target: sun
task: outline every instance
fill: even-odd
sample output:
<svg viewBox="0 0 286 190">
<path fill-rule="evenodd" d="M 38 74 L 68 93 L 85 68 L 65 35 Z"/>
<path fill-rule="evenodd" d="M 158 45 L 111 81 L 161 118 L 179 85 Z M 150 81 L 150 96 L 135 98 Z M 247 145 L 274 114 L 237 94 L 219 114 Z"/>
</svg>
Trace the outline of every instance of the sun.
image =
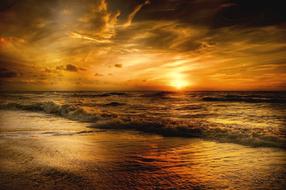
<svg viewBox="0 0 286 190">
<path fill-rule="evenodd" d="M 169 76 L 171 76 L 170 79 L 169 85 L 177 90 L 182 90 L 189 86 L 189 82 L 183 74 L 179 72 L 174 72 L 176 73 L 173 73 Z"/>
<path fill-rule="evenodd" d="M 175 80 L 174 80 L 170 82 L 170 86 L 171 86 L 178 90 L 181 90 L 187 87 L 189 84 L 187 81 L 181 79 L 177 79 Z"/>
</svg>

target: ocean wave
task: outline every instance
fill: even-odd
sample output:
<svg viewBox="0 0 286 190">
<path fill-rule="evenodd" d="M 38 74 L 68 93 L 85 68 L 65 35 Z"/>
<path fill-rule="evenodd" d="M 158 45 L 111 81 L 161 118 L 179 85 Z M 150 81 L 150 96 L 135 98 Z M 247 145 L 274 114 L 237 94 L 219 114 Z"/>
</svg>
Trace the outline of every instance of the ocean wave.
<svg viewBox="0 0 286 190">
<path fill-rule="evenodd" d="M 115 107 L 124 106 L 128 104 L 126 103 L 114 101 L 110 101 L 112 102 L 100 103 L 88 102 L 84 103 L 80 102 L 78 105 L 90 107 Z"/>
<path fill-rule="evenodd" d="M 118 102 L 110 102 L 102 105 L 108 107 L 113 107 L 122 106 L 126 105 L 126 103 Z"/>
<path fill-rule="evenodd" d="M 281 103 L 285 104 L 286 102 L 286 98 L 284 97 L 270 97 L 252 96 L 248 96 L 230 95 L 224 95 L 226 96 L 221 96 L 215 97 L 217 96 L 211 96 L 203 97 L 202 99 L 203 101 L 216 102 L 239 102 L 256 103 Z"/>
<path fill-rule="evenodd" d="M 81 131 L 54 131 L 42 132 L 41 134 L 45 135 L 54 136 L 66 136 L 81 135 L 90 134 L 99 132 L 101 131 L 95 130 L 85 130 Z"/>
<path fill-rule="evenodd" d="M 286 138 L 280 137 L 269 135 L 264 135 L 257 131 L 256 133 L 252 131 L 244 128 L 234 127 L 227 130 L 226 126 L 222 127 L 220 124 L 216 124 L 203 122 L 184 121 L 153 118 L 153 119 L 148 118 L 148 120 L 143 118 L 138 118 L 133 118 L 122 119 L 118 118 L 109 120 L 99 121 L 91 125 L 95 128 L 106 129 L 120 130 L 124 129 L 133 130 L 165 136 L 172 137 L 194 137 L 217 141 L 219 142 L 232 143 L 255 147 L 267 147 L 286 148 Z"/>
<path fill-rule="evenodd" d="M 2 109 L 14 109 L 31 111 L 38 112 L 42 112 L 59 116 L 69 119 L 79 121 L 84 121 L 89 122 L 98 120 L 104 118 L 102 117 L 108 118 L 108 116 L 112 116 L 110 114 L 106 113 L 90 113 L 82 108 L 72 105 L 70 105 L 66 104 L 62 105 L 52 102 L 43 102 L 41 103 L 24 104 L 14 103 L 9 103 L 0 105 L 1 110 Z"/>
<path fill-rule="evenodd" d="M 1 93 L 0 94 L 0 98 L 3 99 L 19 99 L 17 100 L 26 99 L 30 99 L 32 98 L 24 95 L 18 94 Z"/>
<path fill-rule="evenodd" d="M 196 110 L 203 109 L 205 108 L 199 105 L 187 105 L 185 106 L 181 106 L 183 107 L 176 108 L 176 110 Z"/>
<path fill-rule="evenodd" d="M 86 93 L 81 93 L 67 94 L 67 96 L 72 97 L 87 98 L 103 97 L 118 96 L 130 96 L 130 94 L 123 92 L 108 92 L 104 93 L 92 93 L 94 94 Z"/>
<path fill-rule="evenodd" d="M 162 92 L 150 92 L 146 93 L 145 91 L 145 93 L 141 95 L 141 97 L 152 98 L 158 98 L 171 99 L 170 95 L 175 94 L 174 92 L 160 91 Z"/>
<path fill-rule="evenodd" d="M 154 116 L 153 117 L 142 115 L 133 116 L 121 115 L 120 116 L 113 113 L 98 111 L 89 112 L 81 107 L 66 104 L 62 105 L 52 102 L 44 102 L 40 103 L 25 104 L 15 103 L 9 103 L 0 105 L 0 109 L 24 110 L 47 113 L 73 120 L 79 121 L 90 122 L 90 127 L 101 129 L 126 130 L 133 130 L 165 136 L 188 137 L 195 137 L 222 142 L 235 143 L 249 146 L 260 147 L 271 147 L 286 148 L 286 141 L 285 136 L 280 136 L 258 130 L 254 130 L 251 128 L 246 128 L 238 126 L 227 125 L 216 123 L 212 123 L 195 119 L 180 120 L 172 119 L 165 119 Z"/>
</svg>

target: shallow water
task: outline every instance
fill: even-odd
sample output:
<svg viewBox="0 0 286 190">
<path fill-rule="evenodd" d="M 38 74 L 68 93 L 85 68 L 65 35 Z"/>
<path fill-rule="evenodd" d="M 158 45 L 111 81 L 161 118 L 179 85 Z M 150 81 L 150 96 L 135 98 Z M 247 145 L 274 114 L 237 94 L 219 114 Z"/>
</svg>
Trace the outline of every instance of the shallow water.
<svg viewBox="0 0 286 190">
<path fill-rule="evenodd" d="M 286 185 L 286 153 L 285 149 L 269 147 L 255 147 L 245 146 L 233 143 L 220 143 L 199 138 L 165 137 L 153 134 L 122 130 L 109 130 L 90 128 L 88 123 L 73 121 L 47 114 L 15 110 L 11 111 L 1 110 L 0 115 L 1 119 L 0 132 L 0 189 L 283 189 Z"/>
<path fill-rule="evenodd" d="M 51 114 L 72 120 L 88 122 L 95 128 L 122 129 L 131 129 L 166 136 L 195 137 L 222 142 L 230 142 L 255 147 L 275 147 L 286 148 L 286 92 L 184 92 L 180 93 L 162 92 L 28 92 L 26 93 L 0 93 L 0 109 L 17 110 L 26 110 L 36 112 L 42 112 Z"/>
</svg>

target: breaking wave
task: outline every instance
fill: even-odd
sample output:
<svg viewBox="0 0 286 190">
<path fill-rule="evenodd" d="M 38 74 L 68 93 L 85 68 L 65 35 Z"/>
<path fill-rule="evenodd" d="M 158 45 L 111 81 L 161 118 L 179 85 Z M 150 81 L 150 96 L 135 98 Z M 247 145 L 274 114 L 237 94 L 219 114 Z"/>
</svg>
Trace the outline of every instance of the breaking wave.
<svg viewBox="0 0 286 190">
<path fill-rule="evenodd" d="M 93 124 L 92 127 L 103 129 L 112 129 L 116 130 L 121 129 L 129 129 L 148 133 L 157 134 L 164 136 L 175 137 L 193 137 L 202 138 L 210 140 L 214 140 L 220 142 L 235 143 L 248 146 L 257 147 L 269 147 L 286 148 L 286 139 L 282 137 L 280 138 L 275 136 L 267 135 L 263 135 L 258 132 L 256 133 L 252 131 L 240 128 L 232 128 L 228 130 L 223 128 L 218 124 L 205 123 L 184 121 L 168 120 L 163 119 L 159 120 L 156 118 L 146 120 L 142 118 L 135 118 L 121 119 L 117 118 L 111 120 L 99 121 Z"/>
<path fill-rule="evenodd" d="M 52 102 L 44 102 L 40 103 L 27 104 L 13 103 L 9 103 L 0 105 L 0 109 L 25 110 L 30 111 L 47 113 L 73 120 L 78 121 L 90 122 L 91 128 L 105 129 L 120 130 L 124 129 L 141 131 L 143 132 L 157 134 L 164 136 L 189 137 L 195 137 L 222 142 L 236 143 L 249 146 L 260 147 L 273 147 L 286 148 L 286 140 L 284 136 L 275 136 L 261 131 L 244 128 L 237 126 L 226 125 L 204 121 L 192 120 L 185 120 L 165 119 L 157 117 L 148 117 L 143 115 L 129 116 L 124 116 L 102 111 L 90 112 L 80 107 L 66 104 L 62 105 Z M 191 109 L 197 109 L 195 107 Z"/>
<path fill-rule="evenodd" d="M 203 101 L 216 102 L 239 102 L 256 103 L 281 103 L 285 104 L 286 102 L 286 98 L 284 97 L 271 97 L 253 96 L 249 96 L 231 95 L 226 95 L 224 96 L 211 96 L 203 97 L 202 99 Z"/>
<path fill-rule="evenodd" d="M 142 94 L 141 97 L 149 98 L 153 98 L 157 99 L 155 98 L 171 99 L 170 95 L 174 94 L 174 92 L 160 91 L 162 92 L 150 92 Z"/>
<path fill-rule="evenodd" d="M 103 97 L 118 96 L 129 96 L 129 94 L 122 92 L 109 92 L 105 93 L 92 93 L 94 94 L 86 93 L 79 93 L 67 94 L 67 96 L 72 97 L 88 98 Z"/>
<path fill-rule="evenodd" d="M 102 105 L 102 106 L 111 107 L 123 106 L 127 104 L 126 103 L 118 102 L 112 101 L 114 102 L 110 102 Z"/>
<path fill-rule="evenodd" d="M 10 103 L 6 104 L 2 104 L 0 107 L 2 109 L 10 109 L 14 110 L 15 109 L 31 111 L 38 112 L 42 112 L 59 116 L 69 119 L 79 121 L 84 121 L 89 122 L 98 120 L 105 116 L 106 118 L 107 114 L 99 113 L 98 114 L 90 113 L 82 108 L 72 105 L 60 105 L 53 102 L 44 102 L 42 103 L 26 104 Z"/>
</svg>

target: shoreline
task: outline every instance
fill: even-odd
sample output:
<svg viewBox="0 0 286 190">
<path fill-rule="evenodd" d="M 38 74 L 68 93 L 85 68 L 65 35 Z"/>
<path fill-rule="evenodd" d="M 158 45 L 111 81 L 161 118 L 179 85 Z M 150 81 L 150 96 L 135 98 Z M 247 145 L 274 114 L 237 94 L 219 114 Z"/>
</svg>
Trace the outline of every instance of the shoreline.
<svg viewBox="0 0 286 190">
<path fill-rule="evenodd" d="M 50 117 L 44 114 L 29 112 L 17 112 L 11 111 L 5 115 L 6 124 L 2 122 L 1 129 L 1 134 L 5 133 L 4 127 L 19 133 L 17 138 L 7 136 L 0 139 L 0 160 L 1 164 L 0 181 L 1 188 L 8 189 L 128 189 L 152 189 L 156 188 L 166 189 L 171 188 L 184 189 L 242 189 L 271 188 L 282 189 L 285 185 L 284 175 L 286 171 L 286 151 L 272 148 L 256 148 L 227 143 L 220 143 L 194 138 L 166 137 L 131 131 L 110 131 L 100 130 L 90 133 L 81 131 L 88 131 L 85 124 L 55 117 Z M 21 135 L 21 130 L 30 133 L 30 135 Z M 42 129 L 34 134 L 35 129 Z M 20 123 L 23 126 L 14 126 Z M 39 127 L 39 120 L 42 125 Z"/>
</svg>

